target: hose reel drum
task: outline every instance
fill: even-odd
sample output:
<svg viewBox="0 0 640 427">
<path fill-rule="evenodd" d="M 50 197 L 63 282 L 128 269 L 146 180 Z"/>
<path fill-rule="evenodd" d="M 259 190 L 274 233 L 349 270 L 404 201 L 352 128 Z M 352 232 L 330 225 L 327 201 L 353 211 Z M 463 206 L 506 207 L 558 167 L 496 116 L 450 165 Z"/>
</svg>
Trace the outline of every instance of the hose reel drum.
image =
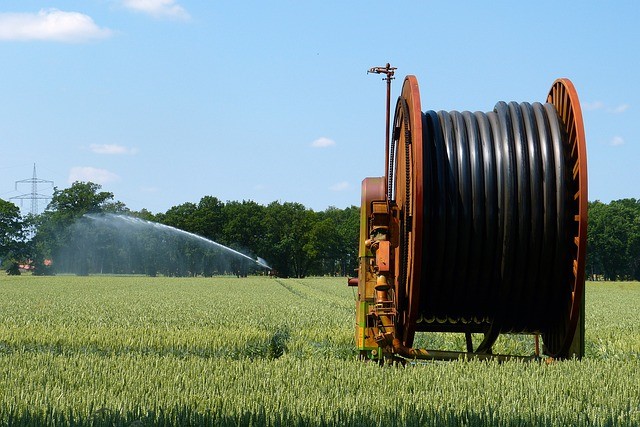
<svg viewBox="0 0 640 427">
<path fill-rule="evenodd" d="M 387 139 L 386 177 L 365 178 L 362 188 L 359 277 L 349 283 L 359 286 L 356 307 L 356 344 L 362 357 L 373 359 L 393 358 L 454 359 L 461 357 L 508 357 L 492 355 L 493 344 L 503 333 L 534 334 L 538 356 L 538 337 L 542 337 L 543 353 L 554 358 L 582 357 L 584 350 L 584 279 L 587 223 L 587 179 L 585 138 L 581 111 L 574 85 L 567 79 L 556 79 L 544 102 L 498 102 L 491 112 L 423 111 L 416 76 L 406 76 L 391 125 L 392 137 Z M 464 332 L 467 344 L 467 352 L 416 349 L 412 347 L 416 332 Z M 483 334 L 482 343 L 474 348 L 470 334 Z M 387 85 L 394 74 L 387 63 Z"/>
</svg>

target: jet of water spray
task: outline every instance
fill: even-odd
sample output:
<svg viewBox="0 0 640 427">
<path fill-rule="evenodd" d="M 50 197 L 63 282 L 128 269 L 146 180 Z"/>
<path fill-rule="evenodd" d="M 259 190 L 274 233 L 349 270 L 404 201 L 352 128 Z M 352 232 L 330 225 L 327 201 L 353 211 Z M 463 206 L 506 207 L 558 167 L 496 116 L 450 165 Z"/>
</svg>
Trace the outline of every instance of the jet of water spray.
<svg viewBox="0 0 640 427">
<path fill-rule="evenodd" d="M 263 258 L 259 257 L 257 257 L 255 261 L 257 264 L 267 269 L 272 270 L 272 269 Z"/>
<path fill-rule="evenodd" d="M 261 267 L 271 270 L 265 260 L 259 257 L 254 259 L 247 255 L 214 241 L 193 233 L 189 232 L 167 225 L 145 220 L 140 218 L 123 215 L 106 213 L 108 214 L 84 214 L 85 217 L 95 221 L 99 221 L 111 223 L 115 221 L 119 221 L 123 223 L 156 229 L 169 232 L 187 237 L 216 248 L 222 250 L 228 254 L 241 258 L 249 260 Z"/>
</svg>

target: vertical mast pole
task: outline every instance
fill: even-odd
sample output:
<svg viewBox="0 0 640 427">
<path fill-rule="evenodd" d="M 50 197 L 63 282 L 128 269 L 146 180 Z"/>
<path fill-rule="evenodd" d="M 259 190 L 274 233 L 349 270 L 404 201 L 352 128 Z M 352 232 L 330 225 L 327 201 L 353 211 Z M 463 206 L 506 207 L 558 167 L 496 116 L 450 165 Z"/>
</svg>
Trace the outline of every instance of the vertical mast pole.
<svg viewBox="0 0 640 427">
<path fill-rule="evenodd" d="M 373 67 L 369 69 L 367 73 L 381 74 L 385 74 L 384 81 L 386 81 L 386 110 L 385 155 L 385 182 L 388 186 L 388 182 L 390 147 L 390 114 L 391 92 L 391 82 L 394 78 L 394 73 L 397 68 L 391 66 L 389 62 L 383 67 Z"/>
</svg>

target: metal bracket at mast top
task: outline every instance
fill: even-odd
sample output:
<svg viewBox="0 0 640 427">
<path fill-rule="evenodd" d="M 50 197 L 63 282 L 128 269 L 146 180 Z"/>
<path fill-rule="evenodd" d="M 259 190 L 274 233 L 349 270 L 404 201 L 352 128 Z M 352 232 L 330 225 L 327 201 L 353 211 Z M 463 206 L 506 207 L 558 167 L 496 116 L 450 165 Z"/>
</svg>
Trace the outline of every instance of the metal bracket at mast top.
<svg viewBox="0 0 640 427">
<path fill-rule="evenodd" d="M 388 63 L 383 67 L 374 67 L 370 68 L 367 72 L 368 74 L 372 73 L 377 74 L 384 74 L 388 77 L 383 78 L 383 80 L 386 80 L 393 79 L 394 73 L 397 68 L 398 67 L 393 67 Z"/>
</svg>

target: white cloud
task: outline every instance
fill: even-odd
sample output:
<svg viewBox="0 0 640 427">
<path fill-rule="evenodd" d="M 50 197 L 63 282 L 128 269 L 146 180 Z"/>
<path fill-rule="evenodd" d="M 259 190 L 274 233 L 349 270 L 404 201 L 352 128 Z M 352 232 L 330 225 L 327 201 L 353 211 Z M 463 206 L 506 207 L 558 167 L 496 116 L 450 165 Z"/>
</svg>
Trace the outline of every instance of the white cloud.
<svg viewBox="0 0 640 427">
<path fill-rule="evenodd" d="M 590 111 L 599 110 L 603 108 L 604 108 L 604 103 L 600 101 L 595 101 L 593 102 L 585 102 L 581 103 L 581 106 L 583 110 Z"/>
<path fill-rule="evenodd" d="M 337 191 L 335 192 L 343 191 L 347 190 L 350 187 L 348 183 L 349 182 L 343 181 L 330 186 L 329 189 L 332 191 Z"/>
<path fill-rule="evenodd" d="M 612 109 L 611 108 L 611 112 L 615 114 L 619 114 L 625 112 L 629 107 L 629 105 L 627 104 L 621 104 L 616 107 Z"/>
<path fill-rule="evenodd" d="M 321 137 L 311 142 L 311 146 L 315 148 L 324 148 L 332 146 L 336 144 L 334 140 L 325 137 Z"/>
<path fill-rule="evenodd" d="M 115 144 L 91 144 L 90 147 L 91 151 L 97 154 L 107 154 L 111 155 L 130 154 L 132 155 L 137 153 L 138 150 L 135 148 L 130 148 L 123 146 Z"/>
<path fill-rule="evenodd" d="M 77 12 L 67 12 L 54 9 L 42 10 L 37 13 L 0 13 L 0 40 L 11 40 L 24 41 L 33 40 L 67 42 L 81 42 L 109 37 L 112 33 L 110 29 L 98 27 L 90 16 Z"/>
<path fill-rule="evenodd" d="M 122 0 L 123 6 L 129 9 L 147 14 L 157 18 L 169 18 L 183 20 L 187 20 L 191 18 L 188 12 L 174 0 Z"/>
<path fill-rule="evenodd" d="M 629 109 L 629 104 L 624 103 L 619 105 L 615 107 L 610 107 L 606 105 L 600 101 L 591 102 L 591 103 L 587 102 L 581 103 L 581 106 L 584 111 L 590 111 L 603 110 L 609 113 L 618 114 L 623 113 Z"/>
<path fill-rule="evenodd" d="M 102 185 L 110 182 L 119 181 L 120 177 L 114 173 L 104 169 L 85 166 L 86 167 L 73 167 L 70 171 L 68 181 L 70 183 L 77 181 L 91 182 Z"/>
<path fill-rule="evenodd" d="M 624 144 L 625 142 L 623 138 L 619 136 L 616 136 L 611 139 L 610 144 L 612 146 L 619 146 Z"/>
</svg>

